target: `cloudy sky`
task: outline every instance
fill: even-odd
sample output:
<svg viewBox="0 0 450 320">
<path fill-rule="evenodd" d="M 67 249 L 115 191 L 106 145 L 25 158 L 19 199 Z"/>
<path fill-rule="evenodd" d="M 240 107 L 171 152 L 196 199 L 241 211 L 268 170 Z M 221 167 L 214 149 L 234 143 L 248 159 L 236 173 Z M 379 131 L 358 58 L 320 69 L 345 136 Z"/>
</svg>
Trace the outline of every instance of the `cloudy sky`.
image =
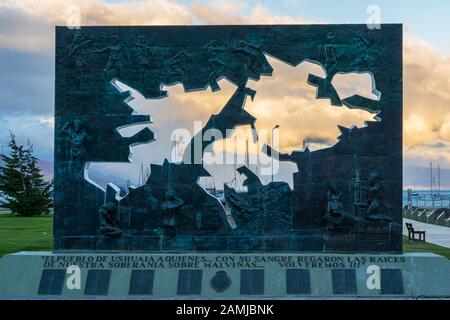
<svg viewBox="0 0 450 320">
<path fill-rule="evenodd" d="M 372 10 L 379 8 L 382 23 L 403 23 L 405 32 L 404 51 L 405 100 L 404 105 L 404 147 L 405 165 L 428 166 L 430 161 L 441 164 L 441 168 L 450 168 L 450 40 L 448 36 L 450 3 L 446 0 L 413 1 L 367 0 L 280 0 L 276 1 L 250 0 L 229 1 L 145 0 L 139 1 L 77 0 L 0 0 L 0 145 L 6 145 L 11 129 L 22 143 L 31 140 L 39 157 L 52 162 L 53 153 L 54 39 L 54 25 L 66 25 L 75 9 L 80 8 L 82 25 L 244 24 L 277 23 L 366 23 Z M 360 126 L 372 116 L 362 111 L 343 109 L 336 112 L 327 101 L 314 100 L 315 90 L 305 83 L 307 71 L 324 72 L 313 65 L 300 65 L 294 73 L 285 65 L 277 61 L 270 61 L 274 69 L 274 76 L 249 85 L 259 91 L 254 102 L 247 105 L 248 110 L 262 120 L 260 126 L 271 128 L 275 121 L 265 116 L 264 111 L 269 109 L 271 104 L 282 101 L 287 111 L 278 118 L 282 142 L 281 148 L 286 151 L 300 148 L 302 140 L 312 137 L 311 131 L 322 133 L 315 135 L 311 142 L 327 145 L 334 143 L 338 133 L 335 124 L 343 124 Z M 179 87 L 168 88 L 170 102 L 196 104 L 198 112 L 190 116 L 206 121 L 211 112 L 217 112 L 234 90 L 232 84 L 223 83 L 223 90 L 217 93 L 206 92 L 184 95 Z M 158 110 L 165 109 L 151 101 L 144 101 L 135 93 L 134 107 L 138 109 L 147 103 L 156 116 Z M 357 80 L 361 91 L 373 92 L 370 78 L 363 76 Z M 336 79 L 336 85 L 340 95 L 348 94 L 348 81 Z M 264 94 L 264 86 L 279 87 L 277 99 Z M 307 121 L 300 128 L 289 116 L 294 111 Z M 314 126 L 314 121 L 318 116 L 323 120 L 321 128 Z M 145 154 L 145 150 L 136 150 L 134 162 L 139 163 L 139 153 Z M 170 116 L 159 113 L 160 122 L 166 123 Z M 194 119 L 182 117 L 181 122 Z M 153 130 L 158 133 L 156 121 Z M 280 86 L 287 81 L 290 86 Z M 158 136 L 164 136 L 162 130 Z"/>
</svg>

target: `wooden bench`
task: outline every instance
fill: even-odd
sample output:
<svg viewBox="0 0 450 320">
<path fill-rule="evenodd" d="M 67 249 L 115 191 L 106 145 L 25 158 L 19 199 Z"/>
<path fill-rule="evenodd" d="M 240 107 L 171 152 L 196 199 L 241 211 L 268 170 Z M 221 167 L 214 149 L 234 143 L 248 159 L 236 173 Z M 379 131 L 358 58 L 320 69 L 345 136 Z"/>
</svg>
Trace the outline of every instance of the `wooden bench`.
<svg viewBox="0 0 450 320">
<path fill-rule="evenodd" d="M 406 226 L 408 230 L 408 237 L 410 241 L 421 241 L 425 242 L 425 231 L 415 231 L 413 225 L 410 223 L 406 223 Z M 418 237 L 416 240 L 416 235 L 418 235 Z"/>
</svg>

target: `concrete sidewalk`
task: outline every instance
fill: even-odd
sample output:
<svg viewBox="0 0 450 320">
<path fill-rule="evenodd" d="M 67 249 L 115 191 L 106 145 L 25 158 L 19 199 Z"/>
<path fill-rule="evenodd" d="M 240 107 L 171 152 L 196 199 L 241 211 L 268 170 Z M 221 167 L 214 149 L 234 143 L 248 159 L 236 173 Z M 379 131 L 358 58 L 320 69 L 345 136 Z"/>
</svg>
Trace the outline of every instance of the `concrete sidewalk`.
<svg viewBox="0 0 450 320">
<path fill-rule="evenodd" d="M 448 227 L 441 226 L 420 222 L 413 220 L 403 218 L 403 235 L 408 235 L 408 232 L 405 223 L 411 223 L 416 231 L 426 231 L 426 242 L 434 244 L 448 248 L 450 248 L 450 228 Z"/>
</svg>

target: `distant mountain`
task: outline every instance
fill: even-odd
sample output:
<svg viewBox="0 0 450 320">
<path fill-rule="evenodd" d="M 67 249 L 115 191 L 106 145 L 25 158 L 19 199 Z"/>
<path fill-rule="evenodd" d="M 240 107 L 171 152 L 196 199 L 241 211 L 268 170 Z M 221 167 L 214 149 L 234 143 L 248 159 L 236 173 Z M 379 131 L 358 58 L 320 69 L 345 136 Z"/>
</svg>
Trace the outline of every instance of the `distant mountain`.
<svg viewBox="0 0 450 320">
<path fill-rule="evenodd" d="M 126 189 L 127 182 L 124 178 L 111 175 L 107 175 L 103 174 L 102 173 L 95 170 L 94 170 L 89 169 L 89 178 L 93 181 L 98 185 L 104 189 L 106 189 L 108 183 L 114 183 L 114 184 L 122 189 Z"/>
<path fill-rule="evenodd" d="M 107 175 L 95 170 L 90 169 L 89 172 L 90 179 L 94 181 L 98 185 L 105 189 L 108 183 L 113 183 L 118 186 L 122 188 L 122 187 L 126 186 L 126 179 L 112 175 Z M 54 171 L 53 162 L 40 160 L 39 165 L 46 179 L 49 180 L 53 179 L 53 175 Z"/>
</svg>

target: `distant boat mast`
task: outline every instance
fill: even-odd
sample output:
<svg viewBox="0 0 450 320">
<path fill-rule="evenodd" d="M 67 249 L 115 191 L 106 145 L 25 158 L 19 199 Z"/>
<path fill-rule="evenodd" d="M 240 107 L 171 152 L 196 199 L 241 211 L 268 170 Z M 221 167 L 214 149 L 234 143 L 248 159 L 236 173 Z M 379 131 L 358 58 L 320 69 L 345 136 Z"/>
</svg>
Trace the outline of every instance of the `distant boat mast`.
<svg viewBox="0 0 450 320">
<path fill-rule="evenodd" d="M 432 206 L 434 206 L 434 202 L 433 187 L 433 165 L 431 161 L 430 164 L 430 193 L 432 204 Z"/>
<path fill-rule="evenodd" d="M 441 190 L 441 186 L 440 173 L 440 166 L 438 163 L 438 192 L 440 197 Z"/>
</svg>

